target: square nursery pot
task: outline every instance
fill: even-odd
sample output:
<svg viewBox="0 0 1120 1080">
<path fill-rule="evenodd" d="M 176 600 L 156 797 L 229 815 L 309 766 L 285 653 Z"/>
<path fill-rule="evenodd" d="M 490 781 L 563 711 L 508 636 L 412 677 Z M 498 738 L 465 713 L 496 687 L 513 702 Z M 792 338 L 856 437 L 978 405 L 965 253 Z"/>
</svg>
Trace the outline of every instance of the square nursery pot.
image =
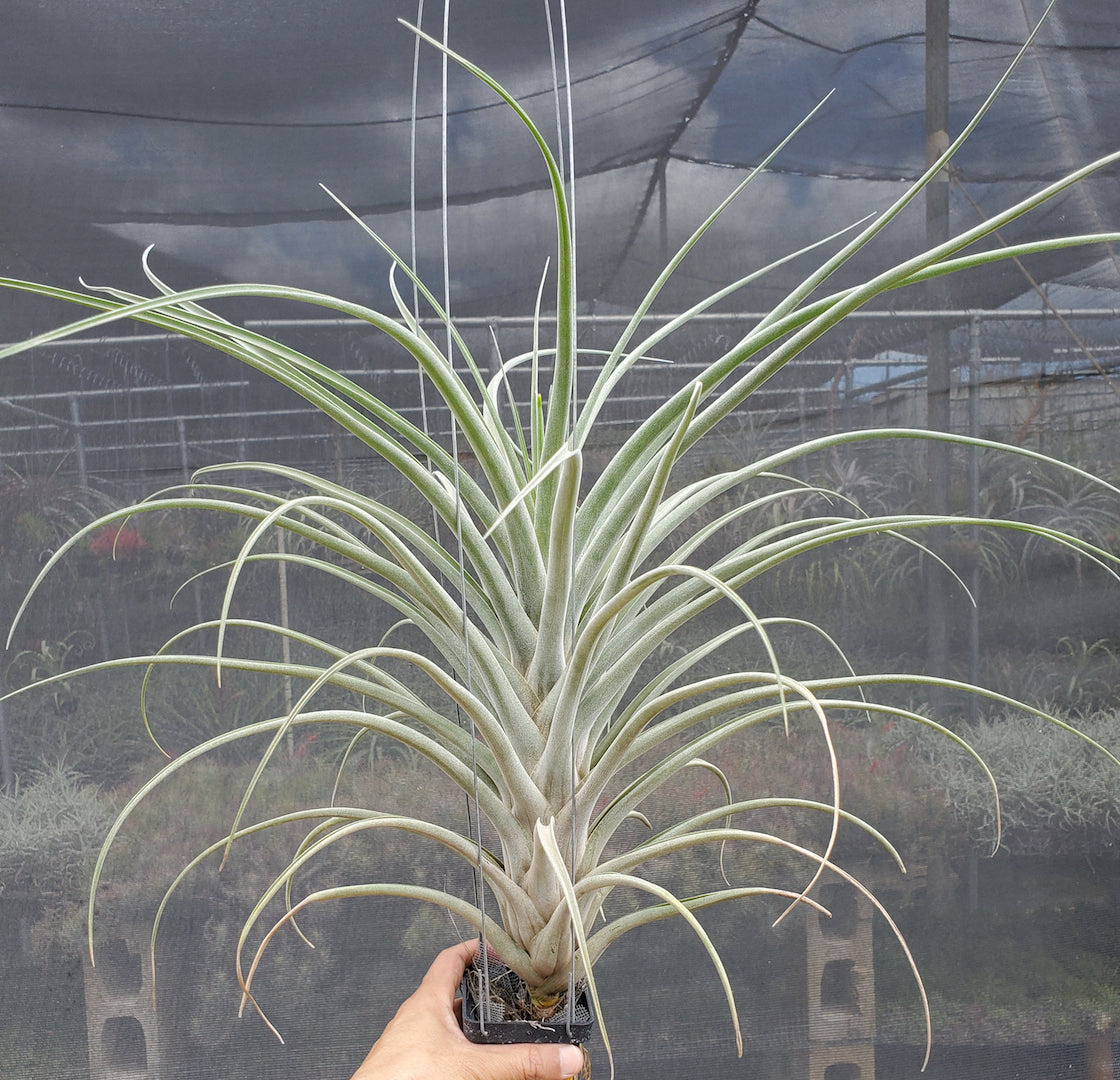
<svg viewBox="0 0 1120 1080">
<path fill-rule="evenodd" d="M 491 1003 L 489 1020 L 482 1022 L 479 998 L 482 981 L 482 965 L 477 959 L 464 972 L 461 986 L 462 1008 L 462 1029 L 470 1041 L 477 1043 L 499 1044 L 522 1043 L 573 1043 L 581 1046 L 590 1036 L 594 1021 L 586 987 L 577 984 L 576 998 L 570 1021 L 566 1005 L 562 998 L 552 1013 L 542 1019 L 517 1017 L 516 1002 L 528 1000 L 529 995 L 523 980 L 498 960 L 491 958 L 488 965 Z"/>
</svg>

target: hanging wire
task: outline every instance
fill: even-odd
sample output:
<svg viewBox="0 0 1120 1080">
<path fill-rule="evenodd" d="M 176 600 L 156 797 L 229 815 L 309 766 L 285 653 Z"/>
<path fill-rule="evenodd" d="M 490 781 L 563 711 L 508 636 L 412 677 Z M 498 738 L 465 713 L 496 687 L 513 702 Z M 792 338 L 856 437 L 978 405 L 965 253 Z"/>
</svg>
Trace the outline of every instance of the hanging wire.
<svg viewBox="0 0 1120 1080">
<path fill-rule="evenodd" d="M 417 140 L 418 118 L 418 92 L 421 39 L 417 36 L 414 42 L 410 121 L 410 191 L 409 200 L 410 258 L 412 273 L 413 314 L 419 324 L 420 304 L 418 280 L 417 193 Z M 422 430 L 426 436 L 430 434 L 426 396 L 426 381 L 422 370 L 418 367 L 419 394 Z M 423 26 L 424 0 L 418 0 L 415 26 Z M 436 532 L 435 539 L 439 543 L 439 526 L 438 517 L 433 508 L 433 521 Z"/>
<path fill-rule="evenodd" d="M 565 0 L 558 0 L 560 20 L 560 40 L 563 69 L 563 83 L 560 79 L 551 0 L 545 0 L 545 7 L 555 108 L 558 165 L 566 186 L 572 242 L 571 258 L 572 286 L 574 291 L 576 280 L 575 245 L 575 189 L 574 132 L 570 54 Z M 565 1024 L 568 1037 L 572 1038 L 575 1003 L 575 964 L 576 942 L 573 911 L 569 932 L 569 942 L 572 959 L 569 971 L 567 998 L 565 1008 Z M 574 881 L 576 869 L 576 849 L 575 832 L 577 779 L 574 732 L 570 748 L 570 794 L 571 836 L 570 873 Z M 569 405 L 571 431 L 575 428 L 578 397 L 578 348 L 572 358 L 573 376 Z M 575 617 L 574 596 L 568 594 L 569 620 L 573 640 L 575 633 Z"/>
<path fill-rule="evenodd" d="M 480 1030 L 484 1037 L 490 1016 L 488 951 L 486 941 L 486 909 L 482 866 L 483 852 L 482 845 L 477 750 L 477 734 L 472 716 L 471 727 L 473 790 L 467 798 L 466 814 L 468 835 L 477 841 L 477 862 L 474 875 L 475 902 L 480 912 L 480 949 L 482 973 L 478 1014 Z M 451 323 L 448 172 L 448 58 L 444 53 L 441 66 L 441 217 L 443 286 L 447 360 L 454 365 L 454 343 Z M 414 46 L 410 123 L 410 186 L 409 209 L 413 305 L 413 314 L 419 324 L 420 302 L 418 280 L 417 168 L 419 73 L 421 41 L 417 37 Z M 451 415 L 451 432 L 456 514 L 455 529 L 460 579 L 458 583 L 462 608 L 462 629 L 464 645 L 464 678 L 469 691 L 472 683 L 468 614 L 467 610 L 457 424 Z M 424 374 L 418 371 L 422 431 L 430 436 L 429 415 Z M 447 47 L 449 36 L 450 2 L 445 0 L 443 16 L 443 43 Z M 416 26 L 423 26 L 424 0 L 417 0 Z M 439 514 L 433 509 L 434 540 L 440 542 Z"/>
<path fill-rule="evenodd" d="M 570 764 L 570 834 L 571 866 L 570 875 L 574 883 L 576 870 L 576 791 L 577 779 L 575 749 L 575 735 L 573 731 L 571 741 Z M 572 1025 L 574 1021 L 575 1001 L 575 958 L 576 948 L 574 924 L 576 913 L 572 912 L 572 922 L 570 926 L 570 941 L 571 961 L 569 965 L 568 987 L 565 1017 L 567 1036 L 572 1039 Z"/>
<path fill-rule="evenodd" d="M 486 1036 L 486 1026 L 490 1019 L 490 984 L 486 926 L 485 884 L 482 872 L 483 851 L 480 807 L 476 725 L 472 714 L 470 720 L 472 781 L 473 787 L 467 806 L 468 837 L 472 835 L 476 843 L 475 890 L 480 919 L 481 986 L 479 996 L 479 1023 L 482 1036 Z M 446 358 L 454 367 L 454 342 L 451 315 L 448 158 L 449 132 L 448 79 L 449 59 L 445 50 L 441 62 L 441 218 L 443 297 L 446 339 Z M 464 682 L 469 693 L 472 688 L 472 674 L 463 536 L 463 512 L 458 445 L 458 426 L 452 411 L 451 432 L 455 510 L 455 524 L 464 652 Z M 450 0 L 444 0 L 442 40 L 446 50 L 449 44 Z"/>
<path fill-rule="evenodd" d="M 551 7 L 551 0 L 544 0 L 551 69 L 557 140 L 557 161 L 561 175 L 565 175 L 565 165 L 566 159 L 563 134 L 562 101 L 559 87 L 558 64 L 555 41 L 554 24 Z"/>
<path fill-rule="evenodd" d="M 566 8 L 564 0 L 559 0 L 560 24 L 560 56 L 557 55 L 556 38 L 551 0 L 544 0 L 555 111 L 557 164 L 567 192 L 569 211 L 569 224 L 573 241 L 571 245 L 571 270 L 573 291 L 576 284 L 576 270 L 574 236 L 575 222 L 575 193 L 574 130 Z M 578 392 L 578 362 L 572 357 L 573 375 L 570 402 L 570 425 L 574 430 Z M 562 62 L 564 72 L 562 81 L 559 73 Z"/>
</svg>

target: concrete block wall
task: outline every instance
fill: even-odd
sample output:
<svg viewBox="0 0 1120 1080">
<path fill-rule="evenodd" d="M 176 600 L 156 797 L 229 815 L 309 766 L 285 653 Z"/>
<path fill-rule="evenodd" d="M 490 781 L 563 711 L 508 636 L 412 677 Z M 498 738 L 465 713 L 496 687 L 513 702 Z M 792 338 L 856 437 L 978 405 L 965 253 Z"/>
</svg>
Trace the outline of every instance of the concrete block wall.
<svg viewBox="0 0 1120 1080">
<path fill-rule="evenodd" d="M 806 921 L 807 975 L 810 1058 L 809 1080 L 874 1080 L 876 1029 L 871 905 L 864 896 L 845 882 L 823 885 L 818 898 L 833 914 L 831 918 L 810 911 Z"/>
<path fill-rule="evenodd" d="M 160 1047 L 157 1021 L 152 992 L 152 975 L 149 958 L 148 931 L 137 927 L 99 945 L 95 967 L 86 958 L 84 980 L 91 1080 L 160 1080 Z"/>
</svg>

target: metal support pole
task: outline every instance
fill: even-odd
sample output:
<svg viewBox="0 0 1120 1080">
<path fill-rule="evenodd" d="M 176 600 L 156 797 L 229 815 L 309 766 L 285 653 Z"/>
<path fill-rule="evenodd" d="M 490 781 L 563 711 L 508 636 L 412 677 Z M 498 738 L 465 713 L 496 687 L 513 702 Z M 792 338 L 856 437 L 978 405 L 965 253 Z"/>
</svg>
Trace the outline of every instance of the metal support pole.
<svg viewBox="0 0 1120 1080">
<path fill-rule="evenodd" d="M 658 164 L 659 230 L 660 262 L 663 266 L 669 259 L 669 229 L 667 183 L 667 159 L 662 158 Z"/>
<path fill-rule="evenodd" d="M 180 417 L 177 421 L 178 438 L 180 457 L 180 462 L 184 484 L 189 484 L 191 480 L 189 449 L 185 421 Z M 197 621 L 200 625 L 204 620 L 201 588 L 199 580 L 195 578 L 192 583 L 192 589 L 194 598 Z"/>
<path fill-rule="evenodd" d="M 88 488 L 88 474 L 85 449 L 82 428 L 79 401 L 77 395 L 70 393 L 67 397 L 72 424 L 72 429 L 79 473 L 79 485 L 83 488 Z"/>
<path fill-rule="evenodd" d="M 925 64 L 927 165 L 936 161 L 948 146 L 949 30 L 949 0 L 926 0 L 926 41 Z M 934 322 L 929 334 L 927 360 L 927 428 L 945 432 L 951 429 L 949 331 L 948 322 Z M 944 571 L 930 558 L 927 571 L 927 671 L 938 677 L 947 673 L 949 650 L 947 587 Z M 943 442 L 927 443 L 927 511 L 935 515 L 949 514 L 950 446 Z M 948 176 L 939 174 L 926 186 L 926 242 L 932 247 L 949 239 L 949 201 Z M 948 308 L 948 289 L 942 277 L 928 283 L 929 307 L 939 311 Z M 935 553 L 944 545 L 943 530 L 938 529 L 928 539 Z M 930 703 L 936 714 L 944 710 L 944 694 L 933 692 Z"/>
<path fill-rule="evenodd" d="M 809 437 L 808 428 L 807 405 L 807 396 L 804 388 L 798 388 L 797 394 L 798 406 L 798 417 L 799 441 L 803 444 L 807 442 Z M 809 482 L 809 466 L 804 454 L 799 459 L 799 470 L 802 480 Z"/>
<path fill-rule="evenodd" d="M 974 553 L 970 584 L 973 600 L 970 610 L 969 637 L 969 681 L 974 685 L 979 684 L 980 628 L 980 528 L 974 524 L 969 531 Z M 980 434 L 980 413 L 982 378 L 981 349 L 981 317 L 974 314 L 969 323 L 969 436 L 977 439 Z M 973 445 L 969 453 L 969 514 L 975 519 L 980 516 L 979 495 L 980 483 L 979 448 Z M 978 717 L 979 702 L 976 696 L 969 694 L 968 699 L 970 720 L 975 721 Z"/>
<path fill-rule="evenodd" d="M 181 470 L 184 484 L 189 484 L 191 476 L 189 454 L 185 421 L 181 418 L 176 421 L 177 428 Z"/>
<path fill-rule="evenodd" d="M 2 676 L 0 676 L 0 794 L 14 797 L 15 791 L 14 772 L 12 764 L 10 748 L 3 697 L 4 691 Z"/>
</svg>

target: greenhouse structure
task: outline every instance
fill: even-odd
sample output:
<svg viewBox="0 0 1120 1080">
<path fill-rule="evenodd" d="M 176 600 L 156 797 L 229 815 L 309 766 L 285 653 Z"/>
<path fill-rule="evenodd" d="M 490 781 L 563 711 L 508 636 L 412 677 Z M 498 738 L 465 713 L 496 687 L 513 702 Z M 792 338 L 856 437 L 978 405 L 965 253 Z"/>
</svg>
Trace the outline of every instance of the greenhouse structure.
<svg viewBox="0 0 1120 1080">
<path fill-rule="evenodd" d="M 1110 0 L 740 0 L 330 0 L 326 4 L 7 0 L 0 26 L 0 625 L 0 1075 L 8 1080 L 372 1080 L 362 1059 L 442 948 L 483 938 L 462 990 L 486 1037 L 509 1014 L 586 1048 L 585 1076 L 775 1080 L 1115 1080 L 1120 1063 L 1120 10 Z"/>
</svg>

